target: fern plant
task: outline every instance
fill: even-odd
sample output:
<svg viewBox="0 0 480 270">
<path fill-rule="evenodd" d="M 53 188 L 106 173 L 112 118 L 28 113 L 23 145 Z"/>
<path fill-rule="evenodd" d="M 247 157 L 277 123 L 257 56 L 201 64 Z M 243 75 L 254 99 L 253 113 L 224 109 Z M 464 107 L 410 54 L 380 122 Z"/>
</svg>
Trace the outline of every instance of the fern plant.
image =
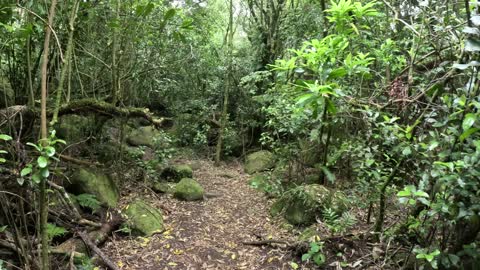
<svg viewBox="0 0 480 270">
<path fill-rule="evenodd" d="M 62 236 L 68 232 L 65 228 L 57 226 L 56 225 L 51 223 L 47 223 L 47 232 L 49 240 L 50 241 L 54 238 L 58 236 Z"/>
<path fill-rule="evenodd" d="M 85 194 L 82 194 L 75 196 L 75 199 L 78 203 L 81 206 L 92 210 L 93 213 L 97 212 L 100 208 L 101 207 L 101 203 L 97 200 L 95 195 L 91 194 Z"/>
<path fill-rule="evenodd" d="M 344 233 L 358 222 L 354 215 L 352 215 L 349 211 L 345 212 L 340 216 L 331 208 L 324 208 L 322 215 L 323 221 L 324 223 L 329 229 L 332 234 L 338 233 L 342 234 Z"/>
</svg>

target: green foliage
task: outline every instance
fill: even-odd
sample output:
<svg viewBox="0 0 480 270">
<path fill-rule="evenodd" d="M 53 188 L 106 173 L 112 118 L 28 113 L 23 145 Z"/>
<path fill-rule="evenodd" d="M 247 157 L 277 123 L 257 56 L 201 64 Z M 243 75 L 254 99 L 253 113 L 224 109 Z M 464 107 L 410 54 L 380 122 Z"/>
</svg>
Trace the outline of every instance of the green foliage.
<svg viewBox="0 0 480 270">
<path fill-rule="evenodd" d="M 310 246 L 308 253 L 302 255 L 302 261 L 307 261 L 312 260 L 317 266 L 321 266 L 325 264 L 326 260 L 326 256 L 323 253 L 323 242 L 312 242 L 311 241 Z"/>
<path fill-rule="evenodd" d="M 324 208 L 322 212 L 322 220 L 329 229 L 332 234 L 338 233 L 342 234 L 346 232 L 357 223 L 357 219 L 350 212 L 346 211 L 339 217 L 337 213 L 331 208 Z"/>
<path fill-rule="evenodd" d="M 50 241 L 54 238 L 58 236 L 62 236 L 66 234 L 68 232 L 65 228 L 57 226 L 56 225 L 51 223 L 47 223 L 47 231 L 48 237 Z"/>
<path fill-rule="evenodd" d="M 440 254 L 441 252 L 437 249 L 431 252 L 426 251 L 425 249 L 416 248 L 412 251 L 416 254 L 416 258 L 418 259 L 425 260 L 427 264 L 433 268 L 434 269 L 438 269 L 438 265 L 437 258 Z"/>
<path fill-rule="evenodd" d="M 55 147 L 56 144 L 65 144 L 66 142 L 55 137 L 55 131 L 53 130 L 50 135 L 46 140 L 46 141 L 35 144 L 29 142 L 27 144 L 35 149 L 39 155 L 36 160 L 36 162 L 29 163 L 20 171 L 21 178 L 16 179 L 20 185 L 23 185 L 25 176 L 31 175 L 31 179 L 34 184 L 39 184 L 42 178 L 45 179 L 49 177 L 50 175 L 49 165 L 52 160 L 58 160 L 55 156 L 56 152 Z"/>
<path fill-rule="evenodd" d="M 5 134 L 0 134 L 0 141 L 7 141 L 12 140 L 12 137 L 9 136 Z M 6 159 L 1 157 L 0 158 L 0 164 L 6 162 Z M 4 150 L 0 150 L 0 155 L 2 154 L 6 154 L 8 153 Z"/>
<path fill-rule="evenodd" d="M 80 194 L 75 196 L 74 197 L 76 201 L 77 201 L 80 206 L 90 209 L 94 213 L 98 211 L 101 207 L 101 203 L 97 200 L 96 196 L 92 194 Z"/>
</svg>

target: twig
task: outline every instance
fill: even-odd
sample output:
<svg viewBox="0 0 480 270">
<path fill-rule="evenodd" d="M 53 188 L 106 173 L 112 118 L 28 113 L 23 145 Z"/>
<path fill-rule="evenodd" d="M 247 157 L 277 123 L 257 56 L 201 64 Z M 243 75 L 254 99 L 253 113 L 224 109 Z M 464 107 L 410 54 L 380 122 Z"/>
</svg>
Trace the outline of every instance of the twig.
<svg viewBox="0 0 480 270">
<path fill-rule="evenodd" d="M 121 269 L 117 267 L 115 263 L 114 263 L 97 247 L 92 241 L 86 233 L 87 232 L 78 232 L 78 234 L 87 246 L 102 259 L 106 266 L 107 266 L 112 270 L 119 270 Z"/>
</svg>

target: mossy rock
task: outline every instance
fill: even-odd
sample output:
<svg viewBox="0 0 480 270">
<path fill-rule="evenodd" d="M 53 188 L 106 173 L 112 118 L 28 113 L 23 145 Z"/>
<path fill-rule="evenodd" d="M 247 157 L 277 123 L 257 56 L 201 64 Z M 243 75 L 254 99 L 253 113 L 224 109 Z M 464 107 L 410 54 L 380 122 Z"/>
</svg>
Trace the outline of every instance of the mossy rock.
<svg viewBox="0 0 480 270">
<path fill-rule="evenodd" d="M 152 126 L 142 126 L 132 131 L 127 137 L 127 143 L 132 146 L 141 146 L 154 147 L 155 143 L 155 139 L 158 135 L 158 131 Z"/>
<path fill-rule="evenodd" d="M 330 205 L 331 191 L 325 187 L 317 184 L 307 185 L 299 186 L 287 192 L 273 204 L 270 213 L 277 216 L 279 213 L 283 213 L 286 220 L 293 225 L 307 225 L 312 224 L 315 220 L 316 215 L 320 213 L 321 209 Z"/>
<path fill-rule="evenodd" d="M 318 142 L 313 142 L 307 139 L 306 139 L 299 141 L 300 153 L 299 152 L 301 163 L 309 166 L 313 166 L 321 160 L 321 151 L 319 151 Z"/>
<path fill-rule="evenodd" d="M 76 195 L 86 193 L 95 195 L 97 200 L 103 204 L 109 207 L 115 207 L 117 204 L 120 195 L 117 187 L 114 181 L 107 175 L 100 171 L 91 169 L 83 168 L 79 168 L 72 174 L 70 178 L 70 183 L 66 185 L 68 190 L 69 191 Z"/>
<path fill-rule="evenodd" d="M 175 197 L 181 200 L 189 201 L 202 200 L 204 195 L 204 190 L 202 186 L 196 181 L 194 179 L 188 178 L 183 178 L 175 187 L 174 193 L 174 197 Z"/>
<path fill-rule="evenodd" d="M 245 164 L 245 172 L 249 174 L 252 174 L 265 171 L 271 169 L 275 166 L 275 160 L 274 156 L 271 152 L 264 150 L 263 150 L 251 154 L 246 157 Z"/>
<path fill-rule="evenodd" d="M 169 166 L 163 169 L 160 176 L 163 179 L 173 182 L 179 182 L 181 179 L 186 178 L 192 178 L 193 176 L 193 171 L 191 167 L 187 165 L 176 165 L 172 166 Z"/>
<path fill-rule="evenodd" d="M 350 208 L 350 204 L 348 199 L 346 195 L 341 191 L 332 191 L 331 197 L 330 199 L 330 203 L 329 207 L 339 215 L 346 211 Z"/>
<path fill-rule="evenodd" d="M 152 190 L 159 193 L 167 193 L 169 194 L 174 192 L 176 184 L 167 182 L 157 182 L 152 185 Z"/>
<path fill-rule="evenodd" d="M 315 238 L 315 236 L 318 236 L 318 233 L 314 227 L 307 227 L 298 237 L 298 241 L 301 242 L 309 242 Z"/>
<path fill-rule="evenodd" d="M 90 117 L 79 115 L 71 114 L 73 115 L 67 115 L 60 117 L 59 121 L 56 125 L 56 135 L 70 144 L 78 142 L 87 138 L 93 133 L 95 132 L 97 123 L 94 117 Z"/>
<path fill-rule="evenodd" d="M 125 207 L 124 214 L 128 217 L 127 224 L 131 229 L 134 233 L 146 236 L 150 236 L 155 233 L 163 231 L 164 227 L 163 217 L 161 211 L 147 204 L 141 200 L 137 200 Z"/>
<path fill-rule="evenodd" d="M 252 178 L 249 181 L 249 185 L 253 188 L 259 190 L 264 190 L 266 187 L 268 183 L 269 177 L 269 175 L 265 173 L 256 173 L 258 174 L 254 174 Z"/>
<path fill-rule="evenodd" d="M 279 198 L 271 205 L 270 210 L 269 212 L 272 217 L 274 217 L 282 213 L 282 212 L 286 205 L 286 201 L 283 198 Z"/>
</svg>

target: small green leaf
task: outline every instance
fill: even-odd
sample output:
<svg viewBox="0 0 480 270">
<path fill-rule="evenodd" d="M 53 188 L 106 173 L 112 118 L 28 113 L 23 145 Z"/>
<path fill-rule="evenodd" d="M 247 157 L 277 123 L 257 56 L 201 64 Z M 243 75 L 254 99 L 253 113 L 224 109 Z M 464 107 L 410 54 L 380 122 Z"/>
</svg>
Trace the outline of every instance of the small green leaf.
<svg viewBox="0 0 480 270">
<path fill-rule="evenodd" d="M 411 194 L 410 190 L 404 189 L 406 190 L 403 190 L 397 193 L 397 196 L 400 197 L 407 197 L 411 196 Z"/>
<path fill-rule="evenodd" d="M 40 174 L 36 173 L 32 175 L 32 180 L 35 184 L 39 184 L 40 183 L 42 178 L 41 178 Z"/>
<path fill-rule="evenodd" d="M 26 144 L 33 147 L 38 151 L 41 152 L 41 150 L 40 146 L 37 145 L 29 142 L 26 143 Z"/>
<path fill-rule="evenodd" d="M 408 146 L 404 148 L 402 152 L 403 155 L 406 156 L 410 155 L 412 152 L 410 146 Z"/>
<path fill-rule="evenodd" d="M 37 163 L 40 168 L 44 168 L 47 167 L 48 163 L 47 157 L 46 159 L 44 156 L 39 156 L 37 160 Z"/>
<path fill-rule="evenodd" d="M 31 173 L 32 171 L 32 167 L 30 166 L 28 166 L 26 167 L 21 170 L 21 174 L 19 174 L 23 177 Z"/>
<path fill-rule="evenodd" d="M 463 130 L 465 131 L 472 127 L 475 122 L 477 117 L 476 114 L 470 113 L 469 113 L 465 115 L 462 125 Z"/>
<path fill-rule="evenodd" d="M 43 178 L 48 178 L 50 174 L 49 170 L 47 169 L 49 168 L 44 168 L 40 170 L 40 173 Z"/>
<path fill-rule="evenodd" d="M 480 130 L 479 128 L 471 128 L 462 133 L 460 137 L 459 138 L 461 142 L 462 142 L 470 136 Z"/>
<path fill-rule="evenodd" d="M 306 261 L 310 259 L 311 255 L 312 254 L 307 253 L 305 254 L 303 254 L 301 259 L 302 261 Z"/>
<path fill-rule="evenodd" d="M 46 154 L 47 154 L 48 157 L 51 157 L 55 155 L 55 148 L 51 146 L 49 146 L 44 149 Z"/>
</svg>

